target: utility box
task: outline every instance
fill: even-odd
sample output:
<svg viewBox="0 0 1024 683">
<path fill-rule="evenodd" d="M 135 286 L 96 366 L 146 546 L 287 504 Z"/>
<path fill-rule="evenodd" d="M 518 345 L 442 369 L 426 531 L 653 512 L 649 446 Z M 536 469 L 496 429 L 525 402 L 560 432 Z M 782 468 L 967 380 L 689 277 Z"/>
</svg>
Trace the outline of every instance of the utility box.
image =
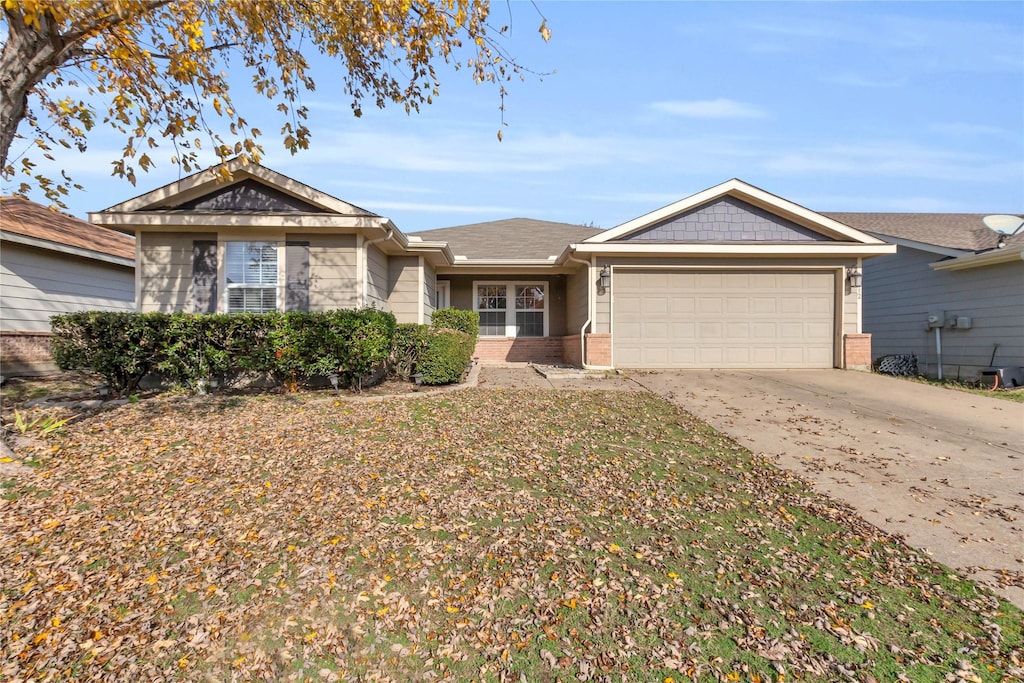
<svg viewBox="0 0 1024 683">
<path fill-rule="evenodd" d="M 971 329 L 972 325 L 972 319 L 967 316 L 959 316 L 954 319 L 953 326 L 957 329 Z"/>
<path fill-rule="evenodd" d="M 928 313 L 927 320 L 927 329 L 942 328 L 945 324 L 945 315 L 944 311 L 933 311 Z"/>
</svg>

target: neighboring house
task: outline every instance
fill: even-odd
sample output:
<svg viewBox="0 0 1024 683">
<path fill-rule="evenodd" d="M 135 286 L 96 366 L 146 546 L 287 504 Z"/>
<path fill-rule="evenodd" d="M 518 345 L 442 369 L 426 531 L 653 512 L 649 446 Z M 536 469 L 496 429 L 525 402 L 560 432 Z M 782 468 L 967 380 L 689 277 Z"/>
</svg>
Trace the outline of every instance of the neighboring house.
<svg viewBox="0 0 1024 683">
<path fill-rule="evenodd" d="M 862 259 L 894 252 L 893 245 L 735 179 L 606 231 L 520 218 L 405 235 L 390 220 L 330 196 L 266 168 L 228 161 L 234 180 L 224 184 L 217 169 L 209 169 L 89 216 L 93 222 L 138 236 L 137 299 L 139 310 L 214 312 L 324 309 L 373 306 L 392 311 L 400 322 L 426 323 L 438 305 L 480 311 L 481 335 L 476 354 L 482 359 L 566 362 L 594 367 L 669 368 L 797 368 L 866 367 L 870 362 L 870 339 L 861 333 L 860 292 L 849 275 L 860 268 Z"/>
<path fill-rule="evenodd" d="M 82 310 L 134 310 L 135 268 L 135 240 L 119 233 L 58 212 L 22 198 L 0 196 L 0 365 L 1 375 L 37 374 L 55 370 L 49 351 L 50 315 Z"/>
<path fill-rule="evenodd" d="M 892 354 L 916 354 L 920 371 L 935 377 L 938 372 L 938 353 L 941 348 L 943 377 L 951 379 L 975 380 L 987 367 L 1024 367 L 1024 235 L 1009 238 L 1000 249 L 998 235 L 983 225 L 983 214 L 828 213 L 829 217 L 896 244 L 898 253 L 873 259 L 865 265 L 863 290 L 864 330 L 871 334 L 874 357 Z"/>
</svg>

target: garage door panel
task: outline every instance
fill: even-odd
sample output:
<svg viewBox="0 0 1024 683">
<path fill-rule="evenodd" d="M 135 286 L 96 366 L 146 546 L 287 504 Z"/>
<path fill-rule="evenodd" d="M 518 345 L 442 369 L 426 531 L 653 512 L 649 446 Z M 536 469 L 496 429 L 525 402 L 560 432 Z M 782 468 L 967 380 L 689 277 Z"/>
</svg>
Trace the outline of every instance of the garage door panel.
<svg viewBox="0 0 1024 683">
<path fill-rule="evenodd" d="M 835 329 L 834 272 L 770 272 L 632 271 L 616 270 L 613 297 L 613 360 L 619 367 L 734 367 L 738 368 L 805 367 L 832 368 Z"/>
<path fill-rule="evenodd" d="M 671 339 L 677 341 L 692 341 L 696 340 L 697 331 L 696 324 L 691 321 L 677 321 L 673 320 L 671 326 Z"/>
</svg>

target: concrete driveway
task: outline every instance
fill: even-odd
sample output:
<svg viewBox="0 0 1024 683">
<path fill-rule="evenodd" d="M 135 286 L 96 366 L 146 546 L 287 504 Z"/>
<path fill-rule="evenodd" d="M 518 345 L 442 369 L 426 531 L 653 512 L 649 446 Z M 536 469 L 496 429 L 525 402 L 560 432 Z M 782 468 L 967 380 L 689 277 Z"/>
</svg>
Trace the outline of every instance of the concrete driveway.
<svg viewBox="0 0 1024 683">
<path fill-rule="evenodd" d="M 780 466 L 799 473 L 821 491 L 855 508 L 864 518 L 885 531 L 903 536 L 908 544 L 995 590 L 1024 608 L 1024 404 L 860 372 L 834 370 L 810 371 L 633 371 L 627 376 L 639 386 L 665 397 L 752 450 L 775 458 Z"/>
</svg>

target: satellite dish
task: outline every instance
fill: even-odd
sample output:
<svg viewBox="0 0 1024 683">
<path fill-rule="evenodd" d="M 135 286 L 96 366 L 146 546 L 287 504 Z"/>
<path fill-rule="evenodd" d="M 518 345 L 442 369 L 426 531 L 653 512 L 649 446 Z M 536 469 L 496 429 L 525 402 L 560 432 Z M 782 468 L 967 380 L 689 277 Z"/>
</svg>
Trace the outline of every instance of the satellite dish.
<svg viewBox="0 0 1024 683">
<path fill-rule="evenodd" d="M 990 215 L 983 218 L 983 223 L 992 230 L 1003 235 L 1013 235 L 1024 226 L 1024 218 L 1014 215 Z"/>
</svg>

